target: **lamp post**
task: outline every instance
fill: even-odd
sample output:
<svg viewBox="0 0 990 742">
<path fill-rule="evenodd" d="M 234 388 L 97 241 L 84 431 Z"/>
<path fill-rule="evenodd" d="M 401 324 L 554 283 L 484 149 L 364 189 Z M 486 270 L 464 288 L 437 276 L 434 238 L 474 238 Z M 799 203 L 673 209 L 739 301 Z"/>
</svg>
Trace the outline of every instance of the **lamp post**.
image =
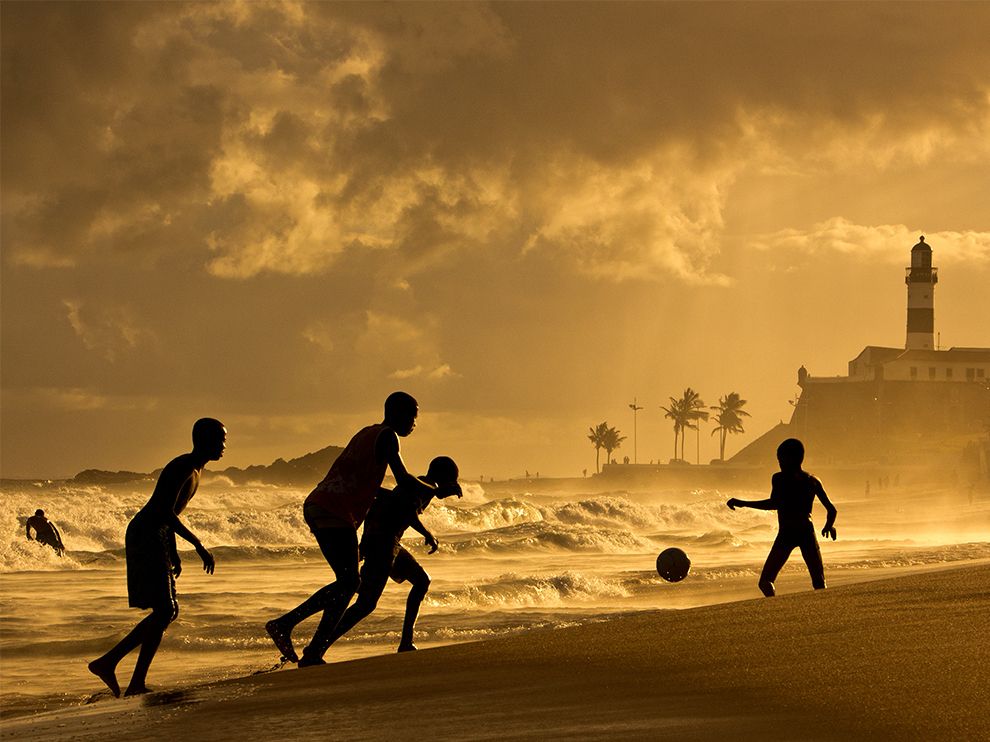
<svg viewBox="0 0 990 742">
<path fill-rule="evenodd" d="M 700 418 L 697 423 L 696 434 L 697 432 L 696 441 L 696 464 L 700 466 Z"/>
<path fill-rule="evenodd" d="M 634 402 L 628 405 L 633 410 L 634 418 L 634 464 L 638 464 L 637 441 L 637 412 L 645 408 L 637 405 L 637 400 L 634 396 Z"/>
</svg>

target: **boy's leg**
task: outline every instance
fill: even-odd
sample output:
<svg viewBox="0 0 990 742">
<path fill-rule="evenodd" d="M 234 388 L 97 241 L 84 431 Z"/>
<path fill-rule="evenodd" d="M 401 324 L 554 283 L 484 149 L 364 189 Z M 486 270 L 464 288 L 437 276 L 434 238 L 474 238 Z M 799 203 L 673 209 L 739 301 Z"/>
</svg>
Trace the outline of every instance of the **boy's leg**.
<svg viewBox="0 0 990 742">
<path fill-rule="evenodd" d="M 175 602 L 173 605 L 154 608 L 152 613 L 146 620 L 145 633 L 140 645 L 141 647 L 131 680 L 125 692 L 125 697 L 147 693 L 146 681 L 147 673 L 158 649 L 163 635 L 168 626 L 178 616 L 178 606 Z"/>
<path fill-rule="evenodd" d="M 773 597 L 775 593 L 774 582 L 794 547 L 793 542 L 782 533 L 778 533 L 765 562 L 758 584 L 761 591 L 765 597 Z"/>
<path fill-rule="evenodd" d="M 302 664 L 320 664 L 324 653 L 332 640 L 333 633 L 348 604 L 360 586 L 358 538 L 356 530 L 348 528 L 327 528 L 314 531 L 321 550 L 336 576 L 336 581 L 324 587 L 287 616 L 293 618 L 300 616 L 300 620 L 322 608 L 324 612 L 311 642 L 304 650 Z"/>
<path fill-rule="evenodd" d="M 116 698 L 120 696 L 120 688 L 114 672 L 121 659 L 142 644 L 149 632 L 151 625 L 157 620 L 152 613 L 143 619 L 123 638 L 111 649 L 106 653 L 88 664 L 88 670 L 101 679 L 108 687 Z"/>
<path fill-rule="evenodd" d="M 802 556 L 808 568 L 810 574 L 813 587 L 817 590 L 826 588 L 823 562 L 820 547 L 813 528 L 811 528 L 807 534 L 803 537 L 799 544 Z"/>
<path fill-rule="evenodd" d="M 409 580 L 411 587 L 407 600 L 400 643 L 398 648 L 399 652 L 415 650 L 416 648 L 413 642 L 413 633 L 421 604 L 429 588 L 431 580 L 429 574 L 407 550 L 401 547 L 393 563 L 391 577 L 398 582 Z"/>
<path fill-rule="evenodd" d="M 157 607 L 141 621 L 116 645 L 104 655 L 88 664 L 88 669 L 105 683 L 114 695 L 119 697 L 120 691 L 114 670 L 122 658 L 140 645 L 141 649 L 132 678 L 125 695 L 134 695 L 146 691 L 145 683 L 148 670 L 158 648 L 163 634 L 168 625 L 178 614 L 177 602 L 166 606 Z"/>
<path fill-rule="evenodd" d="M 285 659 L 294 662 L 300 661 L 291 640 L 291 634 L 294 627 L 307 618 L 325 609 L 336 600 L 340 599 L 342 590 L 356 589 L 355 580 L 357 576 L 356 532 L 349 528 L 320 528 L 312 530 L 324 556 L 335 575 L 336 580 L 320 589 L 298 606 L 282 616 L 266 623 L 265 629 Z"/>
<path fill-rule="evenodd" d="M 89 663 L 88 669 L 106 684 L 115 697 L 119 697 L 120 689 L 115 673 L 117 665 L 129 653 L 140 646 L 145 657 L 143 678 L 160 643 L 161 635 L 169 623 L 177 617 L 179 611 L 175 591 L 175 580 L 170 563 L 157 558 L 160 554 L 152 553 L 150 565 L 146 560 L 149 555 L 128 551 L 128 593 L 135 589 L 138 593 L 137 602 L 131 602 L 132 606 L 147 607 L 146 601 L 151 600 L 152 613 L 140 621 L 132 630 L 104 655 Z M 134 673 L 142 664 L 140 657 Z"/>
<path fill-rule="evenodd" d="M 329 645 L 333 643 L 374 611 L 386 585 L 391 557 L 390 552 L 386 558 L 380 558 L 376 555 L 369 555 L 365 557 L 364 567 L 361 571 L 361 582 L 356 601 L 344 613 L 334 630 Z"/>
</svg>

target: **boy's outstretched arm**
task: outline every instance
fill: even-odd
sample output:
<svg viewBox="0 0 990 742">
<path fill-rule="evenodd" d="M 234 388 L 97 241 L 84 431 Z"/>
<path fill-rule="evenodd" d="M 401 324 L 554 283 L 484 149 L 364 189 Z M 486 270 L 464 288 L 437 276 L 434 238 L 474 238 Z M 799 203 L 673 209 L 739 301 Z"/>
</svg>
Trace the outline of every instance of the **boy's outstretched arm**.
<svg viewBox="0 0 990 742">
<path fill-rule="evenodd" d="M 394 431 L 387 429 L 382 431 L 376 444 L 378 452 L 386 462 L 392 473 L 398 488 L 407 489 L 422 501 L 433 496 L 448 496 L 448 486 L 436 487 L 421 480 L 408 472 L 400 454 L 398 436 Z M 458 493 L 460 488 L 455 484 Z"/>
<path fill-rule="evenodd" d="M 428 553 L 432 554 L 436 552 L 438 548 L 438 542 L 434 535 L 422 524 L 418 514 L 413 516 L 409 526 L 422 535 L 425 539 L 425 543 L 430 549 Z"/>
<path fill-rule="evenodd" d="M 736 498 L 730 498 L 725 504 L 734 511 L 737 507 L 746 507 L 761 510 L 776 510 L 777 508 L 773 500 L 769 498 L 764 500 L 751 501 L 743 500 Z"/>
<path fill-rule="evenodd" d="M 819 481 L 817 496 L 826 510 L 827 516 L 826 522 L 821 532 L 823 537 L 829 537 L 834 541 L 837 537 L 837 533 L 834 525 L 837 514 L 837 510 L 828 497 Z"/>
</svg>

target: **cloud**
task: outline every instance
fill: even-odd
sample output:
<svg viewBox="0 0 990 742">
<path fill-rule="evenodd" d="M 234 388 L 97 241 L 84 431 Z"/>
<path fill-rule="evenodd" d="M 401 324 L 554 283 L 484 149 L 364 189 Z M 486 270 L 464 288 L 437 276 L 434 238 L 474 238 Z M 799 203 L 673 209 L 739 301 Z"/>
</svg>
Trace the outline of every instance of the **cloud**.
<svg viewBox="0 0 990 742">
<path fill-rule="evenodd" d="M 302 330 L 302 334 L 305 339 L 322 350 L 329 352 L 333 350 L 335 346 L 333 329 L 328 322 L 320 321 L 310 324 Z"/>
<path fill-rule="evenodd" d="M 527 249 L 543 248 L 555 251 L 564 262 L 572 261 L 586 274 L 616 280 L 673 275 L 690 283 L 727 284 L 729 278 L 708 271 L 707 262 L 718 252 L 725 187 L 731 179 L 730 172 L 696 174 L 688 158 L 667 151 L 624 168 L 605 168 L 589 162 L 570 163 L 557 169 L 541 190 L 545 221 L 527 240 Z"/>
<path fill-rule="evenodd" d="M 383 377 L 399 380 L 417 379 L 435 381 L 455 376 L 450 365 L 442 360 L 439 345 L 438 321 L 432 316 L 424 315 L 416 321 L 378 311 L 368 311 L 364 330 L 356 342 L 355 351 L 366 363 L 378 368 Z M 396 362 L 405 364 L 396 368 Z"/>
<path fill-rule="evenodd" d="M 152 265 L 175 260 L 232 281 L 268 274 L 326 275 L 353 249 L 387 256 L 401 275 L 429 269 L 455 251 L 548 249 L 568 268 L 604 280 L 675 278 L 690 283 L 727 283 L 711 266 L 722 248 L 724 200 L 741 165 L 803 173 L 858 163 L 882 169 L 946 158 L 979 162 L 988 157 L 988 53 L 980 33 L 988 12 L 981 6 L 834 7 L 821 14 L 800 6 L 764 8 L 711 5 L 351 5 L 259 2 L 136 5 L 123 12 L 95 4 L 7 6 L 4 12 L 5 255 L 17 265 L 42 269 L 113 259 Z"/>
<path fill-rule="evenodd" d="M 131 310 L 124 306 L 108 307 L 95 310 L 89 309 L 83 301 L 66 299 L 62 302 L 65 313 L 65 317 L 76 336 L 87 350 L 99 352 L 107 361 L 113 362 L 123 354 L 133 351 L 143 345 L 154 343 L 156 339 L 154 333 L 142 325 Z"/>
<path fill-rule="evenodd" d="M 167 399 L 158 415 L 243 414 L 260 418 L 314 414 L 313 437 L 325 435 L 318 410 L 363 411 L 398 385 L 424 389 L 424 408 L 532 415 L 563 410 L 594 421 L 631 393 L 701 384 L 725 358 L 744 375 L 744 358 L 782 356 L 758 317 L 777 315 L 797 323 L 795 296 L 826 286 L 860 258 L 904 266 L 904 249 L 925 233 L 939 261 L 986 267 L 986 216 L 975 204 L 990 173 L 990 4 L 474 3 L 258 3 L 3 3 L 0 71 L 4 391 L 33 385 Z M 981 270 L 961 271 L 954 332 L 982 340 Z M 794 366 L 846 355 L 820 338 L 839 331 L 815 314 L 786 351 Z M 851 256 L 822 262 L 826 274 L 771 275 L 789 251 Z M 5 425 L 5 447 L 40 448 L 53 418 L 38 418 L 33 439 L 18 425 Z M 768 368 L 753 378 L 750 398 L 783 399 Z M 85 438 L 94 448 L 112 426 L 101 422 Z M 859 323 L 864 343 L 887 331 Z M 478 463 L 501 456 L 478 443 Z M 747 241 L 766 249 L 755 262 Z"/>
<path fill-rule="evenodd" d="M 159 406 L 158 400 L 152 397 L 109 394 L 89 388 L 77 387 L 31 387 L 5 392 L 5 403 L 18 407 L 38 410 L 39 409 L 61 412 L 81 412 L 104 411 L 146 412 L 154 410 Z"/>
<path fill-rule="evenodd" d="M 914 244 L 922 232 L 903 225 L 879 225 L 871 226 L 854 224 L 840 216 L 814 225 L 809 231 L 790 228 L 759 236 L 749 244 L 759 250 L 799 251 L 808 253 L 837 252 L 864 261 L 881 260 L 892 263 L 902 263 L 905 259 L 905 246 Z M 925 233 L 926 242 L 933 248 L 935 263 L 990 264 L 990 232 L 966 231 L 967 232 L 939 231 Z"/>
<path fill-rule="evenodd" d="M 424 378 L 428 380 L 438 380 L 456 375 L 452 370 L 449 364 L 444 363 L 431 370 L 419 365 L 409 368 L 396 370 L 389 374 L 389 378 L 400 380 L 419 378 Z"/>
<path fill-rule="evenodd" d="M 399 369 L 389 374 L 389 378 L 401 380 L 417 377 L 422 375 L 423 371 L 422 365 L 418 365 L 414 367 L 406 369 Z"/>
</svg>

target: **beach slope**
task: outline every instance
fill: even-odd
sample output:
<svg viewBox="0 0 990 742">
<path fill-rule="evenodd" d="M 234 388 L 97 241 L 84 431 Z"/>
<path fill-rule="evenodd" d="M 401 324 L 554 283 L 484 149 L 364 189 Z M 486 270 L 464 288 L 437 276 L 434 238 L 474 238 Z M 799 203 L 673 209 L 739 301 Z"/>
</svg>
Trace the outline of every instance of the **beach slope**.
<svg viewBox="0 0 990 742">
<path fill-rule="evenodd" d="M 139 739 L 231 740 L 438 739 L 774 739 L 990 739 L 990 648 L 986 637 L 990 610 L 990 566 L 980 565 L 844 586 L 817 593 L 808 592 L 679 611 L 658 611 L 622 617 L 600 623 L 515 637 L 254 676 L 136 699 L 116 700 L 4 721 L 2 739 L 134 740 Z"/>
</svg>

